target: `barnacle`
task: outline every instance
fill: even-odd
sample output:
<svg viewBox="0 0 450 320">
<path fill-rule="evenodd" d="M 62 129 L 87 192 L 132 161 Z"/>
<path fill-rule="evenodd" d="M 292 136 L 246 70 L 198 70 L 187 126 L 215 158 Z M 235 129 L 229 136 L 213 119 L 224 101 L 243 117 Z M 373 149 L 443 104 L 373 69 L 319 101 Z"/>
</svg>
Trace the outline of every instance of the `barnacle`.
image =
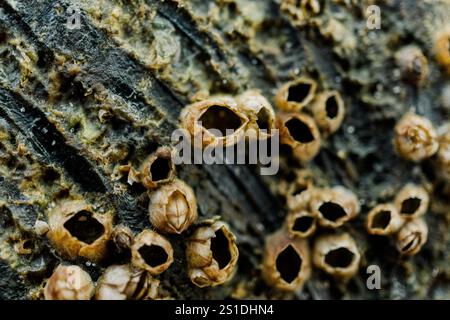
<svg viewBox="0 0 450 320">
<path fill-rule="evenodd" d="M 340 280 L 346 281 L 353 277 L 358 272 L 361 256 L 359 249 L 358 249 L 354 240 L 350 235 L 346 233 L 334 234 L 324 235 L 315 240 L 312 256 L 314 265 L 327 273 Z"/>
<path fill-rule="evenodd" d="M 93 261 L 99 261 L 105 256 L 107 249 L 107 244 L 112 232 L 112 227 L 113 215 L 110 211 L 102 213 L 95 212 L 91 205 L 82 200 L 68 200 L 60 203 L 48 212 L 48 218 L 50 230 L 46 234 L 48 238 L 59 254 L 69 259 L 75 259 L 78 257 L 83 257 Z"/>
<path fill-rule="evenodd" d="M 319 128 L 324 132 L 328 134 L 333 133 L 338 130 L 344 118 L 345 114 L 345 106 L 342 97 L 338 91 L 332 90 L 334 91 L 328 91 L 322 92 L 316 96 L 312 105 L 312 111 L 316 122 Z"/>
<path fill-rule="evenodd" d="M 163 186 L 150 194 L 149 215 L 150 221 L 155 228 L 162 232 L 169 233 L 180 233 L 186 230 L 197 218 L 197 207 L 196 198 L 194 192 L 187 184 L 180 180 L 178 178 L 172 182 Z"/>
<path fill-rule="evenodd" d="M 434 155 L 437 151 L 439 146 L 437 139 L 437 134 L 432 124 L 428 119 L 412 113 L 408 113 L 401 118 L 395 127 L 395 146 L 398 153 L 401 157 L 414 162 L 419 162 Z"/>
<path fill-rule="evenodd" d="M 313 119 L 309 115 L 298 113 L 282 113 L 277 115 L 277 128 L 279 129 L 280 139 L 280 143 L 290 146 L 292 149 L 294 156 L 301 161 L 308 161 L 315 157 L 320 150 L 321 140 L 320 133 Z"/>
<path fill-rule="evenodd" d="M 305 239 L 297 238 L 290 238 L 284 230 L 279 230 L 266 238 L 263 262 L 262 267 L 262 275 L 266 283 L 280 290 L 289 291 L 293 291 L 301 289 L 310 276 L 311 272 L 311 266 L 309 248 Z"/>
<path fill-rule="evenodd" d="M 369 234 L 378 235 L 388 235 L 396 233 L 404 224 L 404 220 L 397 209 L 396 205 L 390 204 L 380 204 L 375 207 L 368 213 L 367 220 L 367 229 Z"/>
<path fill-rule="evenodd" d="M 167 147 L 160 147 L 144 161 L 141 167 L 140 174 L 140 178 L 144 186 L 149 189 L 153 189 L 163 184 L 173 180 L 175 172 L 175 167 L 172 160 L 171 148 Z"/>
<path fill-rule="evenodd" d="M 337 228 L 341 226 L 346 222 L 354 218 L 359 214 L 360 208 L 359 202 L 355 194 L 351 191 L 341 186 L 337 186 L 335 187 L 316 191 L 310 203 L 311 210 L 318 218 L 318 222 L 320 226 L 330 228 Z"/>
<path fill-rule="evenodd" d="M 426 80 L 428 76 L 428 62 L 426 58 L 422 52 L 418 47 L 411 45 L 412 46 L 407 46 L 398 51 L 395 55 L 397 63 L 401 70 L 404 80 L 413 84 L 422 85 Z"/>
<path fill-rule="evenodd" d="M 199 287 L 214 286 L 220 285 L 229 280 L 234 274 L 239 254 L 235 237 L 226 224 L 220 221 L 210 220 L 204 222 L 204 225 L 199 227 L 188 240 L 186 250 L 186 255 L 188 263 L 188 275 L 192 282 Z"/>
<path fill-rule="evenodd" d="M 424 220 L 419 218 L 420 219 L 415 219 L 405 224 L 402 228 L 397 235 L 397 249 L 402 255 L 407 256 L 411 256 L 416 254 L 420 251 L 423 246 L 427 241 L 428 237 L 428 229 L 427 225 Z"/>
<path fill-rule="evenodd" d="M 425 214 L 428 209 L 429 203 L 429 196 L 427 191 L 423 187 L 411 184 L 408 184 L 402 188 L 397 195 L 394 201 L 398 211 L 403 219 L 411 220 L 419 217 Z"/>
<path fill-rule="evenodd" d="M 189 133 L 193 139 L 201 139 L 203 146 L 222 144 L 228 146 L 235 144 L 243 137 L 248 122 L 248 118 L 244 112 L 240 110 L 235 99 L 229 96 L 215 96 L 186 106 L 182 111 L 180 117 L 181 127 Z"/>
<path fill-rule="evenodd" d="M 132 254 L 132 264 L 137 267 L 147 271 L 152 275 L 157 275 L 168 269 L 173 262 L 173 248 L 169 241 L 162 236 L 155 232 L 150 230 L 144 230 L 134 238 L 134 242 L 131 248 Z"/>
<path fill-rule="evenodd" d="M 303 108 L 311 102 L 315 95 L 317 84 L 313 79 L 306 77 L 300 77 L 283 85 L 278 91 L 274 99 L 277 106 L 280 109 L 287 112 L 298 111 L 302 110 Z"/>
<path fill-rule="evenodd" d="M 44 296 L 46 300 L 89 300 L 94 294 L 94 284 L 89 274 L 78 266 L 74 265 L 65 266 L 59 265 L 54 271 L 51 277 L 48 279 L 44 289 Z"/>
</svg>

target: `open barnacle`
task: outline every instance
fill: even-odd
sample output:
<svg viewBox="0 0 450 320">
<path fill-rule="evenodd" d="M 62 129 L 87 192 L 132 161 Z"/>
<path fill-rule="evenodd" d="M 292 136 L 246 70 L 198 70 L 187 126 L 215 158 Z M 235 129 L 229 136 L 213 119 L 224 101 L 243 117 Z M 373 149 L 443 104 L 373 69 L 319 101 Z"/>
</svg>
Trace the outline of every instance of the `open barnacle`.
<svg viewBox="0 0 450 320">
<path fill-rule="evenodd" d="M 308 161 L 315 157 L 320 150 L 321 140 L 319 131 L 313 119 L 309 115 L 298 113 L 283 113 L 277 115 L 277 128 L 279 129 L 280 137 L 280 143 L 290 146 L 293 150 L 293 154 L 299 161 Z"/>
<path fill-rule="evenodd" d="M 134 238 L 134 243 L 131 248 L 132 256 L 132 264 L 137 267 L 147 271 L 152 275 L 156 275 L 160 274 L 169 268 L 169 267 L 173 262 L 173 248 L 169 241 L 159 234 L 150 230 L 144 230 Z"/>
<path fill-rule="evenodd" d="M 249 90 L 238 96 L 237 101 L 239 110 L 245 113 L 249 120 L 247 131 L 248 132 L 252 130 L 258 139 L 265 139 L 273 135 L 273 129 L 275 129 L 275 113 L 269 101 L 256 90 Z"/>
<path fill-rule="evenodd" d="M 424 220 L 420 218 L 411 221 L 405 224 L 400 230 L 397 235 L 397 249 L 402 255 L 407 256 L 411 256 L 417 254 L 421 249 L 426 242 L 428 237 L 428 228 Z"/>
<path fill-rule="evenodd" d="M 399 155 L 407 160 L 415 162 L 419 162 L 434 155 L 437 151 L 439 146 L 437 139 L 437 134 L 432 124 L 428 119 L 412 113 L 408 113 L 401 118 L 395 127 L 395 146 Z"/>
<path fill-rule="evenodd" d="M 315 81 L 309 78 L 305 77 L 299 77 L 299 78 L 289 82 L 283 85 L 278 91 L 274 99 L 277 106 L 280 109 L 287 112 L 299 111 L 301 110 L 312 101 L 315 95 L 317 85 Z"/>
<path fill-rule="evenodd" d="M 351 191 L 341 186 L 337 186 L 332 188 L 317 190 L 314 195 L 310 203 L 311 212 L 317 216 L 319 225 L 323 227 L 332 228 L 337 228 L 341 226 L 346 222 L 356 217 L 360 210 L 359 202 L 355 194 Z"/>
<path fill-rule="evenodd" d="M 142 183 L 145 187 L 149 189 L 153 189 L 165 183 L 169 182 L 174 179 L 175 173 L 175 168 L 174 164 L 172 160 L 171 147 L 159 147 L 156 151 L 149 156 L 143 163 L 140 170 L 140 179 Z"/>
<path fill-rule="evenodd" d="M 192 282 L 198 287 L 215 286 L 220 285 L 231 279 L 234 274 L 239 254 L 235 237 L 231 232 L 226 224 L 220 221 L 206 220 L 193 234 L 188 240 L 187 244 L 186 253 L 188 264 L 188 275 Z"/>
<path fill-rule="evenodd" d="M 44 296 L 45 300 L 90 300 L 94 293 L 94 284 L 89 274 L 78 266 L 74 265 L 65 266 L 59 265 L 48 280 L 44 288 Z"/>
<path fill-rule="evenodd" d="M 141 269 L 137 269 L 130 265 L 113 265 L 108 267 L 98 281 L 97 284 L 95 299 L 98 300 L 131 300 L 152 299 L 156 299 L 159 284 L 159 280 L 152 278 L 149 273 Z"/>
<path fill-rule="evenodd" d="M 411 220 L 419 217 L 425 214 L 428 209 L 429 203 L 429 196 L 427 191 L 423 187 L 412 184 L 408 184 L 402 188 L 395 198 L 394 202 L 402 218 L 406 220 Z"/>
<path fill-rule="evenodd" d="M 391 204 L 379 204 L 370 211 L 367 218 L 367 229 L 369 234 L 376 235 L 390 235 L 395 233 L 404 225 L 404 220 L 399 213 L 395 205 Z"/>
<path fill-rule="evenodd" d="M 308 244 L 305 239 L 297 238 L 292 238 L 288 236 L 285 230 L 281 229 L 266 238 L 265 248 L 262 269 L 262 274 L 263 278 L 268 285 L 283 291 L 293 291 L 300 290 L 309 278 L 311 273 L 311 269 L 310 254 Z"/>
<path fill-rule="evenodd" d="M 285 225 L 289 236 L 294 237 L 306 238 L 310 236 L 315 232 L 316 228 L 316 218 L 314 214 L 308 211 L 304 210 L 295 210 L 297 211 L 292 211 L 287 214 L 285 221 Z"/>
<path fill-rule="evenodd" d="M 338 130 L 342 123 L 345 115 L 345 107 L 343 99 L 338 91 L 332 90 L 334 91 L 326 91 L 321 93 L 317 95 L 312 104 L 312 110 L 316 123 L 323 133 L 331 134 Z"/>
<path fill-rule="evenodd" d="M 186 106 L 182 111 L 180 117 L 181 127 L 186 130 L 193 139 L 200 138 L 204 147 L 211 145 L 223 144 L 225 146 L 230 146 L 235 144 L 243 137 L 248 122 L 248 118 L 239 108 L 234 98 L 227 96 L 215 96 Z"/>
<path fill-rule="evenodd" d="M 113 216 L 112 212 L 99 213 L 94 211 L 91 205 L 82 200 L 68 200 L 61 203 L 48 212 L 48 221 L 50 229 L 46 235 L 58 253 L 69 259 L 75 259 L 78 257 L 83 257 L 95 262 L 99 261 L 105 256 L 107 248 L 107 244 L 112 232 L 112 226 Z"/>
<path fill-rule="evenodd" d="M 346 233 L 340 234 L 330 234 L 321 236 L 315 240 L 313 251 L 313 262 L 316 267 L 324 271 L 337 279 L 345 281 L 351 278 L 358 272 L 361 256 L 354 240 L 350 235 Z"/>
<path fill-rule="evenodd" d="M 187 229 L 197 218 L 197 207 L 196 198 L 192 188 L 182 181 L 176 178 L 174 181 L 163 186 L 150 194 L 149 215 L 150 221 L 155 228 L 161 232 L 168 233 L 181 233 Z"/>
</svg>

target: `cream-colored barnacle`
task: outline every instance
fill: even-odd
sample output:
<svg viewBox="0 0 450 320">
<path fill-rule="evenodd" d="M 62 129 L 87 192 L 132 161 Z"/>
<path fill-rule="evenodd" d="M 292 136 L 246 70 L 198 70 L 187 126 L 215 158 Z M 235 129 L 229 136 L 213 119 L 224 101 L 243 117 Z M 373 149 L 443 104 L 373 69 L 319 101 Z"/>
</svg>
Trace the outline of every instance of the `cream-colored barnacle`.
<svg viewBox="0 0 450 320">
<path fill-rule="evenodd" d="M 323 133 L 327 134 L 331 134 L 338 130 L 342 123 L 345 115 L 345 107 L 344 102 L 339 92 L 335 90 L 329 91 L 322 92 L 316 96 L 312 104 L 312 111 L 316 122 L 319 127 Z"/>
<path fill-rule="evenodd" d="M 317 84 L 313 79 L 306 77 L 300 77 L 283 85 L 278 91 L 274 99 L 277 106 L 280 109 L 287 112 L 299 111 L 301 110 L 312 101 L 315 95 Z"/>
<path fill-rule="evenodd" d="M 262 274 L 263 278 L 267 284 L 279 290 L 286 291 L 296 291 L 301 289 L 306 281 L 310 278 L 311 268 L 310 253 L 307 240 L 298 237 L 294 238 L 289 237 L 285 230 L 281 229 L 266 238 L 265 248 L 262 266 Z"/>
<path fill-rule="evenodd" d="M 320 150 L 321 140 L 320 133 L 314 120 L 309 115 L 298 113 L 283 113 L 277 115 L 277 128 L 279 129 L 280 139 L 280 143 L 290 146 L 292 148 L 294 157 L 301 161 L 306 161 L 310 160 L 316 156 Z"/>
<path fill-rule="evenodd" d="M 188 275 L 190 279 L 196 286 L 200 287 L 215 286 L 220 285 L 231 279 L 235 272 L 235 268 L 238 260 L 239 253 L 236 244 L 236 239 L 229 229 L 228 225 L 220 221 L 207 221 L 194 232 L 192 236 L 188 239 L 186 251 L 186 255 L 188 263 Z"/>
<path fill-rule="evenodd" d="M 109 211 L 104 213 L 99 213 L 93 210 L 92 206 L 81 200 L 65 200 L 48 212 L 48 222 L 50 229 L 46 234 L 49 240 L 58 253 L 68 259 L 75 259 L 79 257 L 83 257 L 92 261 L 97 262 L 101 260 L 105 255 L 107 250 L 107 244 L 112 232 L 113 213 Z"/>
<path fill-rule="evenodd" d="M 395 233 L 404 225 L 404 220 L 399 213 L 395 205 L 390 203 L 388 204 L 380 204 L 374 207 L 369 213 L 367 219 L 367 229 L 369 234 L 376 235 L 390 235 Z"/>
<path fill-rule="evenodd" d="M 173 250 L 172 246 L 168 240 L 156 232 L 149 230 L 144 230 L 134 238 L 134 242 L 131 248 L 132 256 L 132 264 L 137 267 L 147 271 L 152 275 L 157 275 L 167 270 L 173 262 Z"/>
<path fill-rule="evenodd" d="M 149 214 L 150 221 L 155 228 L 161 232 L 166 233 L 181 233 L 187 229 L 197 218 L 197 207 L 196 198 L 192 188 L 182 181 L 176 178 L 173 182 L 169 183 L 150 193 Z"/>
<path fill-rule="evenodd" d="M 359 201 L 355 194 L 351 191 L 341 186 L 337 186 L 332 188 L 317 190 L 314 195 L 310 203 L 311 212 L 317 216 L 319 225 L 328 228 L 337 228 L 341 226 L 346 222 L 356 217 L 360 210 Z"/>
<path fill-rule="evenodd" d="M 59 265 L 48 280 L 44 288 L 44 296 L 45 300 L 90 300 L 94 293 L 94 284 L 89 274 L 78 266 L 74 265 L 65 266 Z"/>
<path fill-rule="evenodd" d="M 401 118 L 395 127 L 395 145 L 397 153 L 402 157 L 410 161 L 419 162 L 434 155 L 438 150 L 439 146 L 437 138 L 437 133 L 432 124 L 429 120 L 421 116 L 412 113 L 408 113 Z"/>
<path fill-rule="evenodd" d="M 95 298 L 97 300 L 130 300 L 153 299 L 157 297 L 159 282 L 160 281 L 150 276 L 150 274 L 144 270 L 136 268 L 130 265 L 112 265 L 107 268 L 97 282 Z"/>
<path fill-rule="evenodd" d="M 142 183 L 146 188 L 151 189 L 157 188 L 157 187 L 174 179 L 175 173 L 175 168 L 174 164 L 172 160 L 172 149 L 169 147 L 159 147 L 155 152 L 148 156 L 141 166 L 140 171 L 140 179 Z"/>
<path fill-rule="evenodd" d="M 420 251 L 423 246 L 427 241 L 428 237 L 428 228 L 426 223 L 422 218 L 418 218 L 408 222 L 401 228 L 397 235 L 397 249 L 402 255 L 407 256 L 411 256 L 416 254 Z"/>
<path fill-rule="evenodd" d="M 266 139 L 272 136 L 275 128 L 275 113 L 271 104 L 258 90 L 249 90 L 238 96 L 237 101 L 239 110 L 245 113 L 249 120 L 247 128 L 247 134 L 251 138 Z"/>
<path fill-rule="evenodd" d="M 348 280 L 354 276 L 358 271 L 361 258 L 361 255 L 353 238 L 348 233 L 343 233 L 341 234 L 335 234 L 323 235 L 315 240 L 313 251 L 313 262 L 316 267 L 331 275 L 337 279 L 344 281 Z"/>
<path fill-rule="evenodd" d="M 417 218 L 424 215 L 428 209 L 429 203 L 429 194 L 423 187 L 416 185 L 410 183 L 403 187 L 400 191 L 395 198 L 394 202 L 396 207 L 400 214 L 403 219 L 410 220 Z"/>
<path fill-rule="evenodd" d="M 189 133 L 193 139 L 201 139 L 203 147 L 211 145 L 214 146 L 218 145 L 229 146 L 236 144 L 243 137 L 248 121 L 247 116 L 240 110 L 236 101 L 233 97 L 227 96 L 215 96 L 186 106 L 182 111 L 180 117 L 181 127 Z"/>
</svg>

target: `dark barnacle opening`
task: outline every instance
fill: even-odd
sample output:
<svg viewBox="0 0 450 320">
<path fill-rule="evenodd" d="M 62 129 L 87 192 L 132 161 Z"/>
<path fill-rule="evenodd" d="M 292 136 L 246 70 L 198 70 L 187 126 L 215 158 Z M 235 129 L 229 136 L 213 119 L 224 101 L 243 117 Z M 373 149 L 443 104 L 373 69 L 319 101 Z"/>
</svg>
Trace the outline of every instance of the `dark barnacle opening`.
<svg viewBox="0 0 450 320">
<path fill-rule="evenodd" d="M 296 118 L 292 118 L 294 119 L 291 119 L 286 122 L 286 126 L 289 131 L 290 134 L 293 138 L 295 140 L 302 143 L 308 143 L 314 141 L 314 137 L 308 125 Z"/>
<path fill-rule="evenodd" d="M 331 119 L 335 118 L 338 114 L 339 108 L 339 106 L 335 96 L 334 95 L 330 97 L 329 97 L 326 102 L 326 109 L 327 117 Z"/>
<path fill-rule="evenodd" d="M 168 178 L 170 174 L 171 168 L 171 160 L 166 158 L 157 158 L 151 165 L 150 170 L 151 176 L 153 181 L 160 181 Z"/>
<path fill-rule="evenodd" d="M 93 217 L 91 212 L 84 210 L 77 213 L 64 224 L 64 228 L 69 231 L 70 234 L 75 237 L 79 240 L 90 245 L 103 235 L 105 230 L 103 225 Z"/>
<path fill-rule="evenodd" d="M 325 256 L 325 263 L 332 267 L 337 268 L 346 268 L 352 263 L 354 255 L 349 249 L 342 247 L 341 248 L 335 249 L 328 252 Z"/>
<path fill-rule="evenodd" d="M 287 100 L 290 101 L 301 103 L 307 98 L 310 93 L 312 86 L 312 85 L 308 83 L 300 82 L 300 83 L 290 86 L 288 90 L 288 95 Z"/>
<path fill-rule="evenodd" d="M 199 121 L 201 121 L 203 127 L 209 130 L 214 129 L 219 130 L 224 137 L 227 129 L 235 130 L 239 129 L 242 124 L 242 119 L 234 112 L 227 107 L 214 105 L 209 107 L 207 111 L 200 117 Z"/>
<path fill-rule="evenodd" d="M 314 221 L 314 218 L 307 216 L 303 216 L 305 217 L 300 217 L 296 219 L 292 228 L 293 231 L 304 232 L 308 231 L 311 228 Z"/>
<path fill-rule="evenodd" d="M 231 253 L 229 247 L 229 241 L 222 229 L 215 232 L 215 237 L 211 239 L 211 243 L 210 247 L 212 252 L 213 258 L 218 264 L 220 269 L 224 268 L 230 263 L 231 259 Z"/>
<path fill-rule="evenodd" d="M 301 268 L 302 263 L 302 259 L 293 247 L 289 245 L 277 256 L 276 261 L 276 268 L 280 275 L 282 279 L 288 283 L 290 283 L 297 278 Z"/>
<path fill-rule="evenodd" d="M 404 214 L 412 215 L 413 214 L 419 209 L 421 202 L 422 201 L 418 198 L 410 198 L 403 201 L 401 207 L 401 213 Z"/>
<path fill-rule="evenodd" d="M 371 222 L 371 227 L 377 229 L 384 229 L 389 225 L 391 218 L 391 212 L 386 210 L 382 210 L 382 211 L 377 212 L 373 219 L 372 224 Z"/>
<path fill-rule="evenodd" d="M 269 133 L 271 125 L 270 122 L 271 116 L 270 112 L 265 108 L 261 108 L 257 115 L 257 119 L 256 122 L 259 128 L 259 129 L 268 130 Z"/>
<path fill-rule="evenodd" d="M 323 217 L 328 220 L 335 222 L 341 218 L 346 216 L 347 215 L 344 209 L 339 205 L 333 202 L 325 202 L 319 207 L 319 211 L 321 212 Z"/>
<path fill-rule="evenodd" d="M 143 245 L 138 251 L 141 256 L 148 265 L 152 267 L 156 267 L 163 264 L 167 262 L 168 256 L 167 252 L 160 246 L 156 245 Z"/>
</svg>

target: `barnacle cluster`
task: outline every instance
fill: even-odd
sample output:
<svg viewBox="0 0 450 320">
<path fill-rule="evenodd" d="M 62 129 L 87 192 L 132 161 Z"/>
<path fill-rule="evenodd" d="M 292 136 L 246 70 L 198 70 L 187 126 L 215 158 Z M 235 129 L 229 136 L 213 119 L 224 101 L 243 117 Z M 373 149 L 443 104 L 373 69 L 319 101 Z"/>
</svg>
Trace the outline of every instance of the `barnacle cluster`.
<svg viewBox="0 0 450 320">
<path fill-rule="evenodd" d="M 395 238 L 397 251 L 404 256 L 411 256 L 417 254 L 426 242 L 428 237 L 428 228 L 423 217 L 427 211 L 429 206 L 429 194 L 423 187 L 412 184 L 406 184 L 398 193 L 392 203 L 379 204 L 370 211 L 367 217 L 367 229 L 369 234 L 381 236 L 391 236 Z"/>
<path fill-rule="evenodd" d="M 296 178 L 287 189 L 286 197 L 289 210 L 282 228 L 266 238 L 266 246 L 262 268 L 263 277 L 269 285 L 281 290 L 288 291 L 300 290 L 309 277 L 314 266 L 342 282 L 347 281 L 358 272 L 361 256 L 360 250 L 357 246 L 355 241 L 349 233 L 338 230 L 342 225 L 358 216 L 360 209 L 358 199 L 353 192 L 341 186 L 326 188 L 314 187 L 312 180 L 305 171 L 301 170 L 297 174 Z M 312 250 L 309 248 L 311 240 L 313 243 Z M 316 237 L 315 233 L 320 233 Z"/>
</svg>

